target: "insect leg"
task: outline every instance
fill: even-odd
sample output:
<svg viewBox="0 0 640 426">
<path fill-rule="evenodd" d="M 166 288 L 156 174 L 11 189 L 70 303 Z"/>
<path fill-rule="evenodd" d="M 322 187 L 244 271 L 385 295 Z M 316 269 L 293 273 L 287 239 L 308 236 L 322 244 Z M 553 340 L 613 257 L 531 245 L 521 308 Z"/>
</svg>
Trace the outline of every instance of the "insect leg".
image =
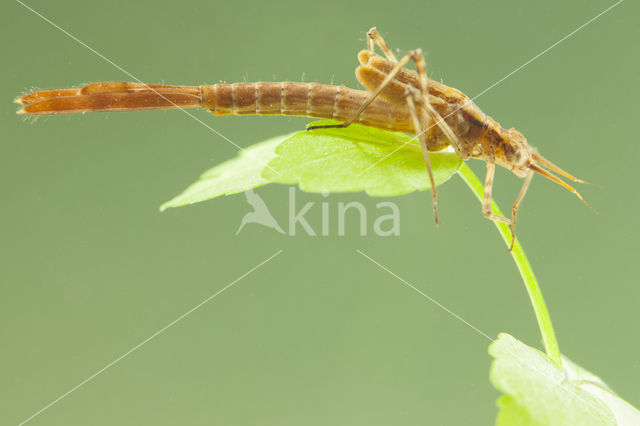
<svg viewBox="0 0 640 426">
<path fill-rule="evenodd" d="M 376 27 L 372 27 L 367 33 L 367 42 L 369 51 L 374 52 L 374 43 L 380 48 L 386 57 L 388 59 L 394 62 L 398 62 L 396 58 L 382 37 L 377 31 Z"/>
<path fill-rule="evenodd" d="M 424 134 L 422 123 L 418 115 L 417 109 L 415 104 L 414 97 L 419 94 L 413 92 L 414 90 L 407 89 L 405 93 L 406 101 L 408 105 L 411 118 L 413 122 L 414 128 L 417 133 L 420 143 L 421 150 L 425 161 L 431 185 L 434 215 L 434 222 L 437 226 L 439 222 L 437 208 L 437 192 L 436 185 L 431 165 L 428 148 Z"/>
<path fill-rule="evenodd" d="M 419 78 L 420 92 L 422 96 L 421 104 L 423 113 L 423 118 L 426 123 L 426 118 L 430 116 L 430 117 L 444 134 L 451 143 L 455 146 L 460 146 L 459 142 L 457 137 L 449 125 L 445 121 L 429 101 L 428 92 L 428 80 L 425 59 L 420 48 L 413 52 L 412 58 L 414 61 Z"/>
<path fill-rule="evenodd" d="M 309 126 L 306 130 L 311 130 L 323 128 L 346 128 L 356 120 L 361 114 L 376 98 L 384 90 L 400 71 L 403 68 L 407 65 L 410 60 L 412 60 L 417 51 L 413 51 L 400 59 L 400 60 L 389 73 L 376 89 L 370 93 L 368 97 L 351 117 L 342 124 L 332 125 Z"/>
<path fill-rule="evenodd" d="M 483 213 L 485 217 L 493 221 L 498 221 L 506 224 L 511 225 L 512 221 L 502 216 L 493 213 L 491 207 L 491 200 L 492 188 L 494 179 L 495 171 L 495 161 L 487 161 L 487 172 L 484 185 L 484 196 L 482 206 Z"/>
<path fill-rule="evenodd" d="M 534 173 L 530 170 L 527 174 L 524 181 L 523 185 L 512 207 L 512 218 L 510 228 L 512 239 L 509 251 L 512 251 L 514 246 L 515 240 L 515 233 L 514 231 L 516 223 L 517 217 L 517 211 L 520 203 L 524 197 L 526 193 L 532 179 Z"/>
</svg>

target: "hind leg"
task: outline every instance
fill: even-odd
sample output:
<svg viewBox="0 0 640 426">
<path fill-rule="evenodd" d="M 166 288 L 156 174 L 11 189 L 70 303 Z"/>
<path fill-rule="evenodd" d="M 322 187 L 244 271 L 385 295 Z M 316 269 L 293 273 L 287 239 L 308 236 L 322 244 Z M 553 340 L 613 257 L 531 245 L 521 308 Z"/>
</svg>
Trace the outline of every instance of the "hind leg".
<svg viewBox="0 0 640 426">
<path fill-rule="evenodd" d="M 376 89 L 371 92 L 367 98 L 350 118 L 341 124 L 335 125 L 329 125 L 313 126 L 307 127 L 307 130 L 311 130 L 323 128 L 345 128 L 357 120 L 362 113 L 380 94 L 394 79 L 399 72 L 415 57 L 422 53 L 414 50 L 402 58 L 386 76 L 382 82 L 378 85 Z"/>
</svg>

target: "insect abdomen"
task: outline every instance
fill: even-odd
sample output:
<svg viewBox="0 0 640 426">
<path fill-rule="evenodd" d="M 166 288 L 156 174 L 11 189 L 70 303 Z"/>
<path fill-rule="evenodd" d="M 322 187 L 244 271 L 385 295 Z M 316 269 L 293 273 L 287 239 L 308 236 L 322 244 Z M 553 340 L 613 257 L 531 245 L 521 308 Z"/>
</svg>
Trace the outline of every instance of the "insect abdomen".
<svg viewBox="0 0 640 426">
<path fill-rule="evenodd" d="M 368 92 L 351 89 L 341 86 L 312 83 L 280 82 L 218 84 L 202 87 L 202 106 L 208 109 L 216 115 L 283 115 L 333 119 L 343 121 L 351 117 L 368 96 Z M 392 104 L 381 99 L 376 99 L 358 118 L 359 123 L 383 129 L 406 132 L 414 132 L 409 122 L 409 113 L 407 107 Z"/>
</svg>

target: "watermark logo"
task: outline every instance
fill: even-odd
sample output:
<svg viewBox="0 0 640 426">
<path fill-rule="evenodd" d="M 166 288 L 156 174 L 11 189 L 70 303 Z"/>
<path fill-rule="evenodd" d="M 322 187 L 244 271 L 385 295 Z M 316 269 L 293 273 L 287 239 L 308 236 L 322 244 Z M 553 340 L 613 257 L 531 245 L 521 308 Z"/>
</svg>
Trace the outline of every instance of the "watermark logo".
<svg viewBox="0 0 640 426">
<path fill-rule="evenodd" d="M 289 187 L 288 231 L 283 230 L 261 197 L 253 189 L 244 192 L 247 201 L 252 208 L 242 219 L 236 234 L 237 235 L 249 224 L 258 224 L 272 229 L 282 234 L 295 236 L 300 229 L 309 236 L 328 236 L 332 235 L 343 236 L 347 235 L 347 215 L 356 215 L 359 220 L 356 224 L 360 236 L 367 236 L 370 231 L 379 236 L 400 236 L 400 210 L 395 203 L 387 201 L 376 203 L 375 215 L 368 213 L 364 204 L 354 201 L 346 203 L 338 202 L 335 206 L 327 200 L 320 203 L 308 202 L 299 209 L 296 203 L 296 187 Z M 319 226 L 320 232 L 316 232 L 318 225 L 314 228 L 306 216 L 309 212 L 313 210 L 317 203 L 320 208 L 320 222 Z M 374 215 L 371 229 L 369 229 L 369 222 Z M 326 193 L 322 197 L 329 197 Z"/>
<path fill-rule="evenodd" d="M 252 206 L 253 210 L 245 215 L 242 219 L 239 227 L 236 233 L 238 235 L 245 225 L 251 223 L 256 223 L 273 229 L 280 233 L 284 234 L 285 233 L 274 218 L 263 199 L 252 189 L 251 189 L 244 192 L 248 203 Z"/>
</svg>

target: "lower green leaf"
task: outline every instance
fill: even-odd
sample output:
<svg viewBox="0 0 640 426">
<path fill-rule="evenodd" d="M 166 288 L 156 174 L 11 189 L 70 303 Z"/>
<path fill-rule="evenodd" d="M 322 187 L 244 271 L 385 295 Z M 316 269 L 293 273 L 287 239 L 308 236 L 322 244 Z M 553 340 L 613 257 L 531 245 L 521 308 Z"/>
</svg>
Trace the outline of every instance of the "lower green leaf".
<svg viewBox="0 0 640 426">
<path fill-rule="evenodd" d="M 489 352 L 495 359 L 491 367 L 490 378 L 494 386 L 505 394 L 496 401 L 500 411 L 496 422 L 498 426 L 527 426 L 620 425 L 640 425 L 640 412 L 613 393 L 601 379 L 578 366 L 566 358 L 562 357 L 563 369 L 559 368 L 543 353 L 520 342 L 508 334 L 503 333 L 489 346 Z"/>
</svg>

